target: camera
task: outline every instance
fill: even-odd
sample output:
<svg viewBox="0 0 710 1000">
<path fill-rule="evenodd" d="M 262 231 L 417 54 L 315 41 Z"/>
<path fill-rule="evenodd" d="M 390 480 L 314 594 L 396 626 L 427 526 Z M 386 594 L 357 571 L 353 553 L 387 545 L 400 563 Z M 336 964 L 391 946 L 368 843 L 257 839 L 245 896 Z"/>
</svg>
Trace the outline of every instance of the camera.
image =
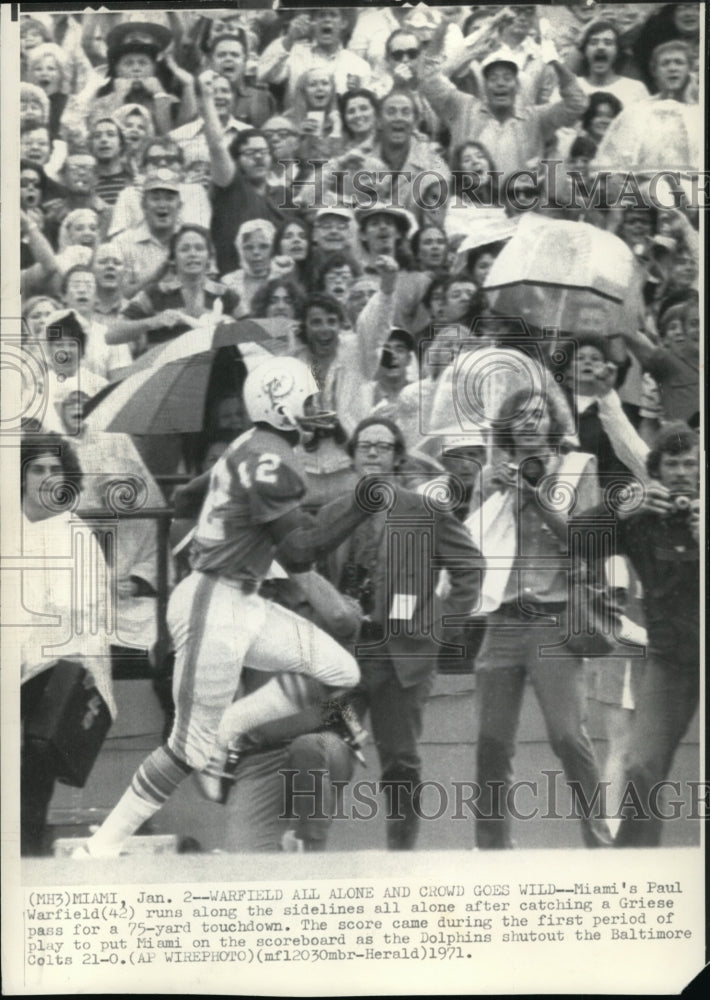
<svg viewBox="0 0 710 1000">
<path fill-rule="evenodd" d="M 686 495 L 677 494 L 672 496 L 670 500 L 672 507 L 671 513 L 689 513 L 692 508 L 693 502 L 692 498 Z"/>
</svg>

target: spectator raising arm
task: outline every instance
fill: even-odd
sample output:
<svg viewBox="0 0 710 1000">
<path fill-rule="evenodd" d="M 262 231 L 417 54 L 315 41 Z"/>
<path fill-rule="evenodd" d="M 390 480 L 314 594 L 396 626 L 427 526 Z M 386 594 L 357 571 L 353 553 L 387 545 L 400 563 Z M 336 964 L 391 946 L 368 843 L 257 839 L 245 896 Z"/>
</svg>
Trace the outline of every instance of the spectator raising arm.
<svg viewBox="0 0 710 1000">
<path fill-rule="evenodd" d="M 210 153 L 212 177 L 213 182 L 217 187 L 224 188 L 231 184 L 235 176 L 236 166 L 227 147 L 215 105 L 211 84 L 215 74 L 209 70 L 201 74 L 197 82 L 198 99 L 201 107 L 201 112 L 205 125 L 205 135 Z"/>
</svg>

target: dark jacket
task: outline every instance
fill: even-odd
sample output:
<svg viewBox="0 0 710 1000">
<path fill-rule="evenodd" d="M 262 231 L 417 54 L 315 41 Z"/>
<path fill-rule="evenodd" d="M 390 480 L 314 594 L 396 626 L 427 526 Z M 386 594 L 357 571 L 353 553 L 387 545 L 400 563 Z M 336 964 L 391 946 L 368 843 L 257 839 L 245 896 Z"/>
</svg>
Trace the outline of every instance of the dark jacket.
<svg viewBox="0 0 710 1000">
<path fill-rule="evenodd" d="M 421 494 L 396 485 L 391 509 L 371 516 L 377 541 L 376 558 L 371 561 L 372 623 L 380 627 L 382 638 L 361 638 L 355 649 L 360 658 L 390 660 L 400 682 L 405 687 L 416 685 L 434 670 L 442 640 L 441 615 L 468 615 L 477 602 L 484 562 L 466 529 L 451 512 L 438 510 L 434 502 Z M 357 556 L 352 539 L 338 548 L 330 557 L 328 569 L 329 579 L 342 589 L 346 568 Z M 440 573 L 446 567 L 451 589 L 444 601 L 440 600 L 435 593 Z"/>
<path fill-rule="evenodd" d="M 612 520 L 616 550 L 630 559 L 643 587 L 643 601 L 650 651 L 675 664 L 696 668 L 699 661 L 699 548 L 690 531 L 688 514 L 676 513 L 666 516 L 644 512 L 625 519 Z M 597 521 L 599 534 L 608 532 L 611 519 L 608 510 L 603 505 L 583 515 L 586 523 Z"/>
</svg>

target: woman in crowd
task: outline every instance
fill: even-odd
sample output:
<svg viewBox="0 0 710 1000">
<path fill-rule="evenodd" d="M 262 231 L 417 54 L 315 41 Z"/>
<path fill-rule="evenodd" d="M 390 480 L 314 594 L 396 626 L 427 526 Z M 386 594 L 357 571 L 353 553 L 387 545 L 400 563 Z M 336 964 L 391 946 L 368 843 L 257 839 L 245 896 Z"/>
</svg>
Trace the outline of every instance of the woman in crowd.
<svg viewBox="0 0 710 1000">
<path fill-rule="evenodd" d="M 291 277 L 298 282 L 302 289 L 308 287 L 311 278 L 310 267 L 312 245 L 311 228 L 304 219 L 291 219 L 281 223 L 276 230 L 274 240 L 276 256 L 287 256 L 293 261 L 294 267 Z"/>
<path fill-rule="evenodd" d="M 300 132 L 301 138 L 299 156 L 303 160 L 329 159 L 339 152 L 342 142 L 342 126 L 333 76 L 323 68 L 314 68 L 305 72 L 297 79 L 294 89 L 292 106 L 285 110 Z"/>
<path fill-rule="evenodd" d="M 46 196 L 46 176 L 42 167 L 32 162 L 22 160 L 20 168 L 20 208 L 43 231 L 45 219 L 42 206 Z M 26 240 L 21 242 L 21 268 L 29 267 L 34 262 Z"/>
<path fill-rule="evenodd" d="M 266 319 L 272 321 L 266 326 L 270 333 L 281 340 L 286 354 L 293 354 L 297 346 L 301 328 L 301 317 L 305 300 L 299 285 L 289 277 L 283 278 L 276 277 L 269 280 L 259 288 L 252 298 L 250 316 L 256 319 Z"/>
<path fill-rule="evenodd" d="M 57 268 L 60 274 L 64 274 L 72 267 L 78 264 L 89 265 L 92 261 L 95 250 L 101 241 L 100 223 L 98 215 L 92 208 L 80 208 L 69 212 L 59 227 L 58 248 L 56 259 Z"/>
<path fill-rule="evenodd" d="M 171 238 L 169 255 L 164 274 L 132 298 L 123 310 L 121 319 L 117 319 L 105 336 L 108 344 L 132 343 L 139 351 L 175 338 L 198 324 L 199 320 L 207 314 L 220 315 L 235 315 L 239 306 L 239 298 L 233 291 L 209 277 L 213 267 L 214 251 L 208 232 L 198 226 L 184 225 Z"/>
<path fill-rule="evenodd" d="M 375 94 L 366 89 L 361 88 L 349 90 L 341 96 L 339 103 L 343 129 L 343 151 L 345 155 L 350 149 L 356 149 L 362 152 L 367 152 L 373 149 L 377 138 L 379 107 L 379 102 Z"/>
<path fill-rule="evenodd" d="M 583 134 L 588 135 L 596 144 L 600 143 L 611 122 L 622 111 L 622 105 L 620 100 L 612 94 L 601 91 L 590 94 L 589 104 L 581 119 Z"/>
<path fill-rule="evenodd" d="M 30 82 L 41 88 L 47 97 L 49 104 L 48 127 L 52 140 L 60 138 L 60 127 L 62 123 L 62 116 L 69 100 L 69 67 L 66 55 L 61 47 L 53 43 L 45 43 L 34 48 L 28 58 L 27 65 L 27 75 Z"/>
<path fill-rule="evenodd" d="M 23 341 L 28 342 L 40 342 L 44 340 L 47 321 L 48 317 L 60 307 L 57 300 L 47 296 L 39 295 L 30 298 L 23 304 L 22 317 Z"/>
<path fill-rule="evenodd" d="M 242 224 L 237 234 L 235 241 L 240 263 L 239 269 L 222 276 L 222 282 L 240 298 L 239 315 L 246 315 L 250 312 L 252 299 L 254 295 L 270 277 L 274 276 L 272 272 L 272 261 L 275 233 L 275 228 L 269 220 L 255 219 Z"/>
<path fill-rule="evenodd" d="M 138 103 L 128 103 L 116 109 L 111 116 L 119 125 L 125 139 L 128 164 L 134 171 L 138 171 L 146 144 L 155 134 L 155 129 L 150 111 Z"/>
<path fill-rule="evenodd" d="M 495 164 L 484 145 L 475 141 L 468 141 L 456 147 L 451 154 L 451 178 L 450 195 L 441 211 L 445 230 L 450 240 L 471 234 L 484 216 L 473 214 L 485 211 L 488 218 L 496 208 L 501 215 L 503 210 Z"/>
</svg>

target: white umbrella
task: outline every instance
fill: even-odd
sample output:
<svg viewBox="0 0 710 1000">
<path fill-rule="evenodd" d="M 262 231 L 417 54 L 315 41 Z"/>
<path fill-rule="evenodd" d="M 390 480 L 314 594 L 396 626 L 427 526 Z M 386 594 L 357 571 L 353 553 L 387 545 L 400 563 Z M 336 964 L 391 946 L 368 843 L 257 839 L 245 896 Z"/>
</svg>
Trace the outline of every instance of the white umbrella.
<svg viewBox="0 0 710 1000">
<path fill-rule="evenodd" d="M 683 104 L 677 101 L 649 99 L 632 105 L 613 119 L 603 137 L 591 166 L 593 170 L 602 170 L 617 173 L 633 172 L 642 175 L 654 174 L 664 170 L 697 171 L 701 163 L 701 139 L 703 132 L 703 117 L 699 105 Z"/>
<path fill-rule="evenodd" d="M 617 326 L 623 321 L 623 309 L 628 307 L 629 291 L 634 282 L 634 262 L 632 253 L 625 243 L 616 236 L 587 223 L 555 220 L 528 213 L 519 222 L 515 233 L 497 256 L 484 283 L 497 313 L 519 318 L 536 327 L 578 333 L 590 328 Z"/>
</svg>

